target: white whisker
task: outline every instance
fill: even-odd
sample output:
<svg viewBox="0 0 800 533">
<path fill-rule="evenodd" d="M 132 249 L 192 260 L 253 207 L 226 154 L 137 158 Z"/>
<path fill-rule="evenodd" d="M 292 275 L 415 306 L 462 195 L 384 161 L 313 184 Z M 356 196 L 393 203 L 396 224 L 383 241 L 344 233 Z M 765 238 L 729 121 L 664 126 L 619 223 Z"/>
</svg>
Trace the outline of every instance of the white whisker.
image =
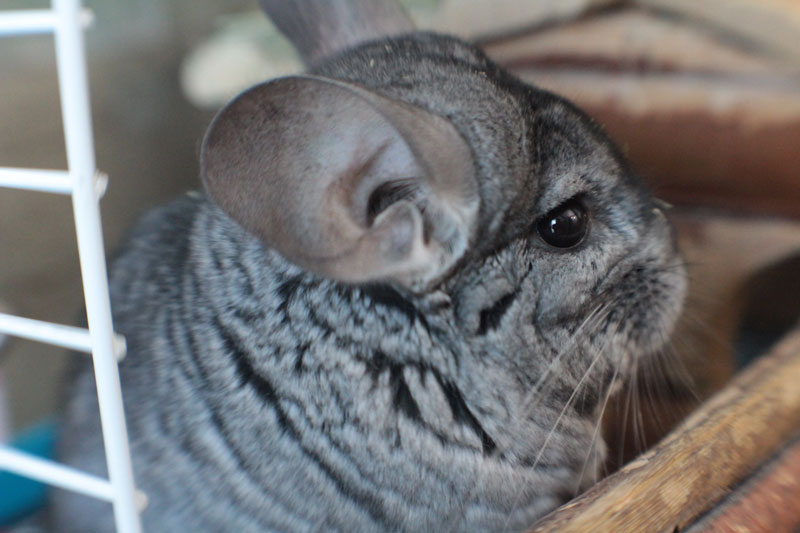
<svg viewBox="0 0 800 533">
<path fill-rule="evenodd" d="M 603 347 L 597 352 L 589 366 L 585 371 L 573 390 L 573 391 L 557 417 L 551 429 L 548 433 L 535 459 L 531 469 L 535 471 L 552 437 L 555 433 L 564 415 L 572 404 L 578 393 L 596 364 L 602 356 L 610 341 L 616 335 L 610 335 L 607 339 Z M 503 528 L 503 532 L 507 529 L 509 522 L 514 510 L 519 502 L 520 495 L 518 494 L 504 523 Z M 619 330 L 619 324 L 616 329 Z"/>
<path fill-rule="evenodd" d="M 536 407 L 543 396 L 538 396 L 538 401 L 532 404 L 548 376 L 558 367 L 562 358 L 576 343 L 578 336 L 586 329 L 603 320 L 608 314 L 606 302 L 601 302 L 592 310 L 575 330 L 567 342 L 550 362 L 543 372 L 523 399 L 521 408 L 515 415 L 516 422 L 532 409 Z M 444 531 L 455 531 L 459 517 L 477 490 L 477 484 L 467 494 L 459 506 L 453 511 L 447 521 L 449 525 Z M 487 458 L 493 458 L 501 455 L 508 450 L 508 446 L 497 442 L 497 447 Z"/>
<path fill-rule="evenodd" d="M 634 383 L 632 379 L 626 386 L 627 390 L 625 397 L 625 401 L 622 415 L 620 419 L 623 422 L 619 432 L 618 438 L 620 445 L 618 452 L 617 468 L 621 467 L 624 461 L 625 438 L 625 434 L 627 430 L 627 424 L 632 401 L 632 394 L 634 394 Z"/>
<path fill-rule="evenodd" d="M 591 455 L 593 450 L 595 454 L 595 464 L 597 461 L 597 452 L 595 444 L 599 433 L 600 426 L 601 428 L 603 416 L 613 391 L 614 385 L 619 375 L 619 366 L 617 366 L 614 372 L 609 386 L 604 399 L 590 444 L 589 450 L 583 464 L 580 475 L 578 479 L 575 492 L 575 497 L 577 495 L 583 480 L 590 455 Z"/>
<path fill-rule="evenodd" d="M 638 387 L 640 378 L 639 373 L 639 361 L 637 360 L 634 366 L 634 375 L 633 379 L 635 386 L 633 400 L 634 442 L 635 450 L 637 454 L 643 452 L 646 445 L 646 437 L 645 433 L 644 420 L 642 416 L 641 398 L 639 392 L 639 387 Z"/>
<path fill-rule="evenodd" d="M 520 412 L 525 413 L 536 407 L 538 403 L 532 404 L 530 403 L 540 391 L 541 387 L 546 379 L 554 369 L 558 367 L 562 357 L 575 345 L 578 337 L 587 327 L 592 326 L 601 321 L 608 315 L 608 307 L 604 301 L 595 307 L 573 333 L 565 345 L 550 362 L 523 400 Z M 541 402 L 542 395 L 537 397 Z"/>
</svg>

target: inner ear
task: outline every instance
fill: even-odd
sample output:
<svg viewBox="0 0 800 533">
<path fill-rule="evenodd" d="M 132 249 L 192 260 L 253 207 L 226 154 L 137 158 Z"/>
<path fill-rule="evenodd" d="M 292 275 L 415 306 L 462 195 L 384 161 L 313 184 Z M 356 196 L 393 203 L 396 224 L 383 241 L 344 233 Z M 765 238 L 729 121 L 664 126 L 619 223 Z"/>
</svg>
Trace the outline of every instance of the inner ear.
<svg viewBox="0 0 800 533">
<path fill-rule="evenodd" d="M 201 161 L 203 181 L 210 196 L 234 219 L 288 259 L 309 271 L 339 280 L 356 282 L 391 279 L 406 283 L 432 279 L 458 258 L 450 257 L 463 252 L 474 225 L 478 200 L 472 160 L 467 145 L 449 121 L 413 106 L 385 98 L 360 87 L 326 78 L 304 76 L 271 81 L 244 92 L 216 116 L 204 140 Z"/>
<path fill-rule="evenodd" d="M 377 215 L 384 211 L 389 206 L 401 200 L 407 200 L 415 204 L 416 197 L 419 192 L 418 180 L 414 178 L 402 178 L 382 183 L 371 192 L 367 200 L 366 213 L 367 221 L 368 225 L 372 225 Z"/>
</svg>

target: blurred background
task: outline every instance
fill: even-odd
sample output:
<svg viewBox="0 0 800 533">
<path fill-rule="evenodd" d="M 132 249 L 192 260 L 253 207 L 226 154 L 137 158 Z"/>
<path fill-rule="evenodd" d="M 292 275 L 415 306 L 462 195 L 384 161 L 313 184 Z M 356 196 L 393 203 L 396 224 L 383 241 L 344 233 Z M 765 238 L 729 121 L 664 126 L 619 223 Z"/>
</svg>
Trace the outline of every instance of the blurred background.
<svg viewBox="0 0 800 533">
<path fill-rule="evenodd" d="M 214 28 L 220 2 L 194 1 L 127 0 L 116 2 L 87 2 L 97 18 L 86 36 L 98 168 L 110 175 L 110 186 L 101 206 L 108 253 L 112 252 L 141 211 L 198 185 L 196 151 L 210 113 L 193 106 L 182 94 L 179 84 L 180 61 Z M 0 189 L 0 303 L 23 316 L 69 324 L 79 323 L 82 297 L 71 202 L 68 196 Z M 11 166 L 62 169 L 66 167 L 53 43 L 51 35 L 0 38 L 0 166 Z M 60 374 L 70 355 L 44 344 L 13 340 L 0 357 L 7 390 L 11 427 L 20 429 L 50 413 L 55 405 Z M 48 7 L 46 0 L 3 0 L 0 9 L 28 9 Z M 227 10 L 254 6 L 246 2 L 224 2 Z"/>
<path fill-rule="evenodd" d="M 654 410 L 651 441 L 791 327 L 800 315 L 800 0 L 499 0 L 410 0 L 405 3 L 420 27 L 456 34 L 479 42 L 491 56 L 529 82 L 562 94 L 581 105 L 608 130 L 659 196 L 676 206 L 671 215 L 691 269 L 692 287 L 688 309 L 658 381 L 673 380 Z M 260 80 L 302 70 L 292 50 L 258 12 L 255 1 L 169 0 L 87 0 L 96 20 L 86 36 L 98 167 L 110 175 L 110 188 L 101 203 L 107 250 L 111 255 L 136 218 L 146 209 L 199 186 L 197 160 L 200 140 L 213 113 L 237 92 Z M 70 201 L 67 197 L 0 189 L 0 305 L 23 316 L 68 324 L 79 324 L 82 297 Z M 53 45 L 50 36 L 0 38 L 0 166 L 66 168 Z M 17 431 L 49 416 L 57 405 L 62 372 L 72 354 L 40 344 L 10 339 L 0 351 L 8 409 L 7 431 Z M 48 6 L 42 0 L 3 0 L 0 9 L 28 9 Z"/>
</svg>

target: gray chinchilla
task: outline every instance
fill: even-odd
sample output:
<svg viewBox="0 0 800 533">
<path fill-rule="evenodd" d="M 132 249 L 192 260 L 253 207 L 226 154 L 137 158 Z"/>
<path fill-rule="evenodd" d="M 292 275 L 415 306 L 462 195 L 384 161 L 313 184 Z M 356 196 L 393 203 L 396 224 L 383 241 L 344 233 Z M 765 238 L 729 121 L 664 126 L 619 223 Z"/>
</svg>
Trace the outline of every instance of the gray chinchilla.
<svg viewBox="0 0 800 533">
<path fill-rule="evenodd" d="M 269 81 L 243 92 L 217 115 L 204 138 L 201 159 L 204 194 L 193 193 L 145 216 L 112 268 L 111 285 L 115 324 L 128 340 L 128 355 L 120 368 L 136 481 L 150 501 L 142 516 L 146 531 L 452 531 L 521 530 L 574 494 L 602 463 L 605 448 L 596 432 L 600 407 L 609 391 L 628 376 L 636 358 L 652 357 L 672 331 L 685 293 L 685 272 L 665 216 L 598 125 L 564 99 L 524 83 L 498 67 L 474 46 L 448 36 L 416 32 L 403 12 L 389 1 L 261 0 L 267 12 L 295 44 L 310 66 L 308 74 Z M 79 373 L 66 412 L 62 455 L 69 463 L 102 475 L 105 469 L 92 373 Z M 60 493 L 53 509 L 57 529 L 83 532 L 113 528 L 110 505 Z"/>
</svg>

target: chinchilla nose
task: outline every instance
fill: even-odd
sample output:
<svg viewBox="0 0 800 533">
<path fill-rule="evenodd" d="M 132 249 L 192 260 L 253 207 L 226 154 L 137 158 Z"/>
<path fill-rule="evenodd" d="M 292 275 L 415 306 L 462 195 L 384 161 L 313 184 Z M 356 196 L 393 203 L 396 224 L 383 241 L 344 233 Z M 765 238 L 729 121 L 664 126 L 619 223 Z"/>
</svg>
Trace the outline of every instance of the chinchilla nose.
<svg viewBox="0 0 800 533">
<path fill-rule="evenodd" d="M 664 212 L 671 210 L 673 207 L 673 205 L 666 201 L 657 197 L 653 197 L 653 204 L 655 205 L 655 209 Z"/>
<path fill-rule="evenodd" d="M 666 215 L 666 211 L 673 209 L 672 205 L 658 198 L 654 198 L 654 205 L 650 210 L 651 220 L 649 226 L 649 238 L 655 241 L 667 243 L 674 253 L 678 251 L 677 233 Z"/>
</svg>

